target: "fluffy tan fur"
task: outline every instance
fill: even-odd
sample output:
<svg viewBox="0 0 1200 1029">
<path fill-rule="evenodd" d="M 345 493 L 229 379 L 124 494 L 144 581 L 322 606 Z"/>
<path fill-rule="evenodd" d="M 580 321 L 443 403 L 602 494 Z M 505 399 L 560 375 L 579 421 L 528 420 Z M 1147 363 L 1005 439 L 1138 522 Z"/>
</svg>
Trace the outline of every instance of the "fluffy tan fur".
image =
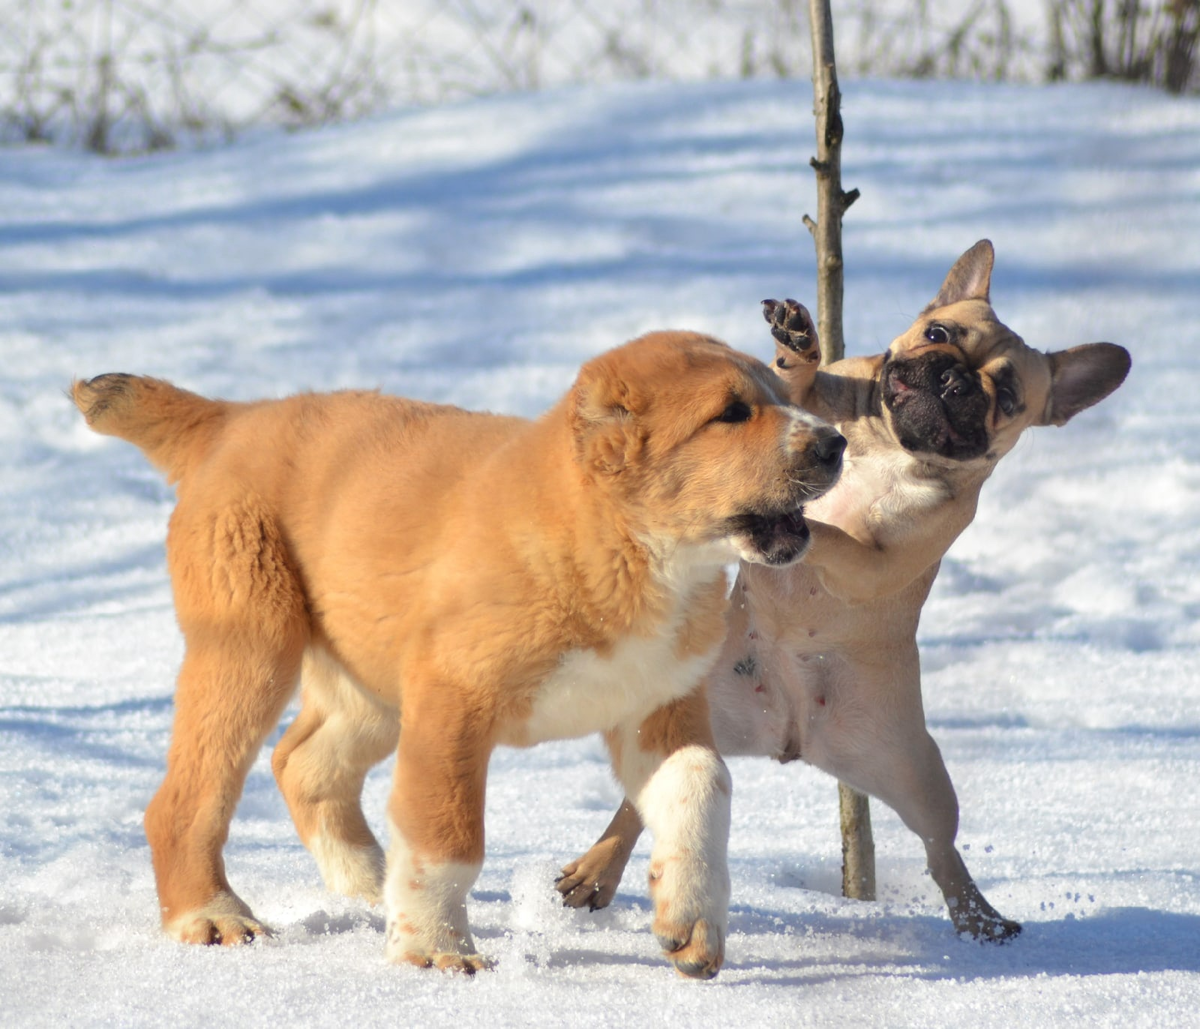
<svg viewBox="0 0 1200 1029">
<path fill-rule="evenodd" d="M 484 966 L 465 923 L 466 896 L 483 857 L 484 782 L 492 748 L 596 731 L 608 734 L 617 773 L 630 795 L 649 797 L 644 813 L 676 872 L 661 889 L 655 929 L 681 973 L 714 975 L 723 958 L 727 776 L 714 747 L 701 680 L 715 658 L 724 632 L 725 564 L 736 557 L 781 562 L 795 557 L 796 507 L 827 489 L 837 475 L 842 443 L 836 432 L 789 404 L 766 367 L 705 336 L 659 332 L 586 364 L 569 394 L 538 421 L 474 413 L 366 392 L 301 395 L 249 404 L 209 400 L 150 378 L 111 374 L 75 384 L 72 396 L 93 429 L 136 443 L 178 488 L 166 545 L 178 619 L 186 641 L 166 777 L 145 815 L 165 929 L 184 941 L 236 943 L 266 931 L 226 881 L 222 850 L 247 770 L 304 673 L 303 709 L 276 749 L 273 766 L 296 826 L 331 888 L 387 903 L 389 958 L 471 971 Z M 387 858 L 362 815 L 359 798 L 365 773 L 398 745 Z M 664 803 L 672 783 L 703 800 Z"/>
</svg>

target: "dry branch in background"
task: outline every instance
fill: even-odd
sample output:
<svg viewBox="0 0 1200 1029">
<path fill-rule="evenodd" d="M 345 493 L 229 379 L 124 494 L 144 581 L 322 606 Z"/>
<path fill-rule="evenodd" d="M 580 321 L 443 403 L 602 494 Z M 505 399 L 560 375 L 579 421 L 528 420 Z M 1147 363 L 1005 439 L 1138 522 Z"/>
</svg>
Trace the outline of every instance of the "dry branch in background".
<svg viewBox="0 0 1200 1029">
<path fill-rule="evenodd" d="M 806 76 L 809 29 L 803 0 L 550 0 L 407 0 L 402 4 L 363 0 L 0 0 L 0 141 L 56 140 L 114 153 L 218 141 L 252 125 L 306 126 L 361 116 L 388 104 L 434 104 L 487 93 L 644 78 L 680 80 Z M 838 6 L 846 68 L 859 75 L 1037 80 L 1105 75 L 1153 82 L 1175 91 L 1195 90 L 1200 0 L 1045 0 L 1047 16 L 1037 31 L 1016 23 L 1007 0 L 846 0 Z"/>
<path fill-rule="evenodd" d="M 1200 87 L 1200 69 L 1196 68 L 1200 50 L 1200 0 L 1048 0 L 1051 53 L 1047 74 L 1050 80 L 1075 77 L 1104 78 L 1152 84 L 1178 94 Z"/>
</svg>

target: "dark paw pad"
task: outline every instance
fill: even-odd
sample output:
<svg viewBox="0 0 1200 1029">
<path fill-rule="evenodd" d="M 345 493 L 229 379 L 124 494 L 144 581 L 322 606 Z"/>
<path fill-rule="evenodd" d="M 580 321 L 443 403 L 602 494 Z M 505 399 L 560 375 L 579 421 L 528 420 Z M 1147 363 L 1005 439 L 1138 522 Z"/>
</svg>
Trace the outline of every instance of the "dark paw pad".
<svg viewBox="0 0 1200 1029">
<path fill-rule="evenodd" d="M 764 319 L 770 324 L 772 337 L 787 348 L 801 354 L 809 354 L 817 344 L 817 332 L 810 314 L 802 304 L 790 298 L 782 302 L 769 299 L 762 302 Z"/>
</svg>

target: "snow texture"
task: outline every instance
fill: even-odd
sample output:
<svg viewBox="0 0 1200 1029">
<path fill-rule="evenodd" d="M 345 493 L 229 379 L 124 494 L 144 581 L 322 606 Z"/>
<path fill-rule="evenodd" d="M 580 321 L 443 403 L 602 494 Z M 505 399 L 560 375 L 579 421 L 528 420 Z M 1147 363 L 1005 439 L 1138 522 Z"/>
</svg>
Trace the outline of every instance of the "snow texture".
<svg viewBox="0 0 1200 1029">
<path fill-rule="evenodd" d="M 963 853 L 989 900 L 1026 930 L 1012 945 L 987 948 L 954 936 L 913 835 L 875 803 L 880 901 L 841 900 L 835 783 L 809 768 L 733 760 L 732 907 L 726 969 L 710 984 L 677 980 L 650 934 L 645 840 L 612 907 L 598 915 L 561 909 L 551 885 L 557 867 L 591 843 L 620 797 L 596 738 L 496 753 L 489 782 L 487 859 L 470 901 L 475 936 L 499 968 L 471 979 L 386 965 L 380 912 L 324 893 L 314 863 L 298 842 L 264 754 L 251 773 L 226 852 L 231 882 L 278 935 L 245 949 L 183 948 L 161 935 L 141 813 L 162 775 L 180 646 L 162 548 L 173 493 L 132 447 L 90 433 L 63 394 L 71 379 L 117 370 L 164 376 L 198 392 L 240 399 L 351 385 L 533 416 L 564 392 L 583 359 L 653 327 L 702 329 L 765 358 L 771 349 L 758 306 L 764 296 L 814 298 L 812 247 L 800 217 L 815 210 L 809 85 L 799 82 L 614 87 L 497 98 L 293 136 L 265 134 L 223 149 L 112 162 L 51 150 L 6 150 L 0 163 L 0 1013 L 10 1025 L 525 1025 L 1184 1026 L 1200 1011 L 1200 381 L 1200 104 L 1130 88 L 846 83 L 844 183 L 863 192 L 846 221 L 848 351 L 877 353 L 920 311 L 959 252 L 986 235 L 998 249 L 992 296 L 1001 318 L 1045 350 L 1103 338 L 1129 347 L 1134 369 L 1119 393 L 1063 428 L 1032 430 L 986 486 L 976 521 L 951 550 L 921 623 L 927 715 L 961 797 Z M 390 774 L 385 764 L 368 779 L 365 809 L 381 832 Z"/>
</svg>

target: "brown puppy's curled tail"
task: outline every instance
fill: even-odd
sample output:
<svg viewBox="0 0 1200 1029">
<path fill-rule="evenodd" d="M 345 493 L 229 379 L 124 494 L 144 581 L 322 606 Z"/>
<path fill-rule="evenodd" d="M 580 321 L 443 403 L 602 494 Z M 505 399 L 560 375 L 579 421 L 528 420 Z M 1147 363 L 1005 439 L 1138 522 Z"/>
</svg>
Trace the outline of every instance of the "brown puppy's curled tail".
<svg viewBox="0 0 1200 1029">
<path fill-rule="evenodd" d="M 224 421 L 228 406 L 225 402 L 210 400 L 157 379 L 120 373 L 109 373 L 87 380 L 75 380 L 70 391 L 72 399 L 94 431 L 124 439 L 138 446 L 152 463 L 164 472 L 170 482 L 179 481 L 195 458 L 202 454 Z"/>
</svg>

